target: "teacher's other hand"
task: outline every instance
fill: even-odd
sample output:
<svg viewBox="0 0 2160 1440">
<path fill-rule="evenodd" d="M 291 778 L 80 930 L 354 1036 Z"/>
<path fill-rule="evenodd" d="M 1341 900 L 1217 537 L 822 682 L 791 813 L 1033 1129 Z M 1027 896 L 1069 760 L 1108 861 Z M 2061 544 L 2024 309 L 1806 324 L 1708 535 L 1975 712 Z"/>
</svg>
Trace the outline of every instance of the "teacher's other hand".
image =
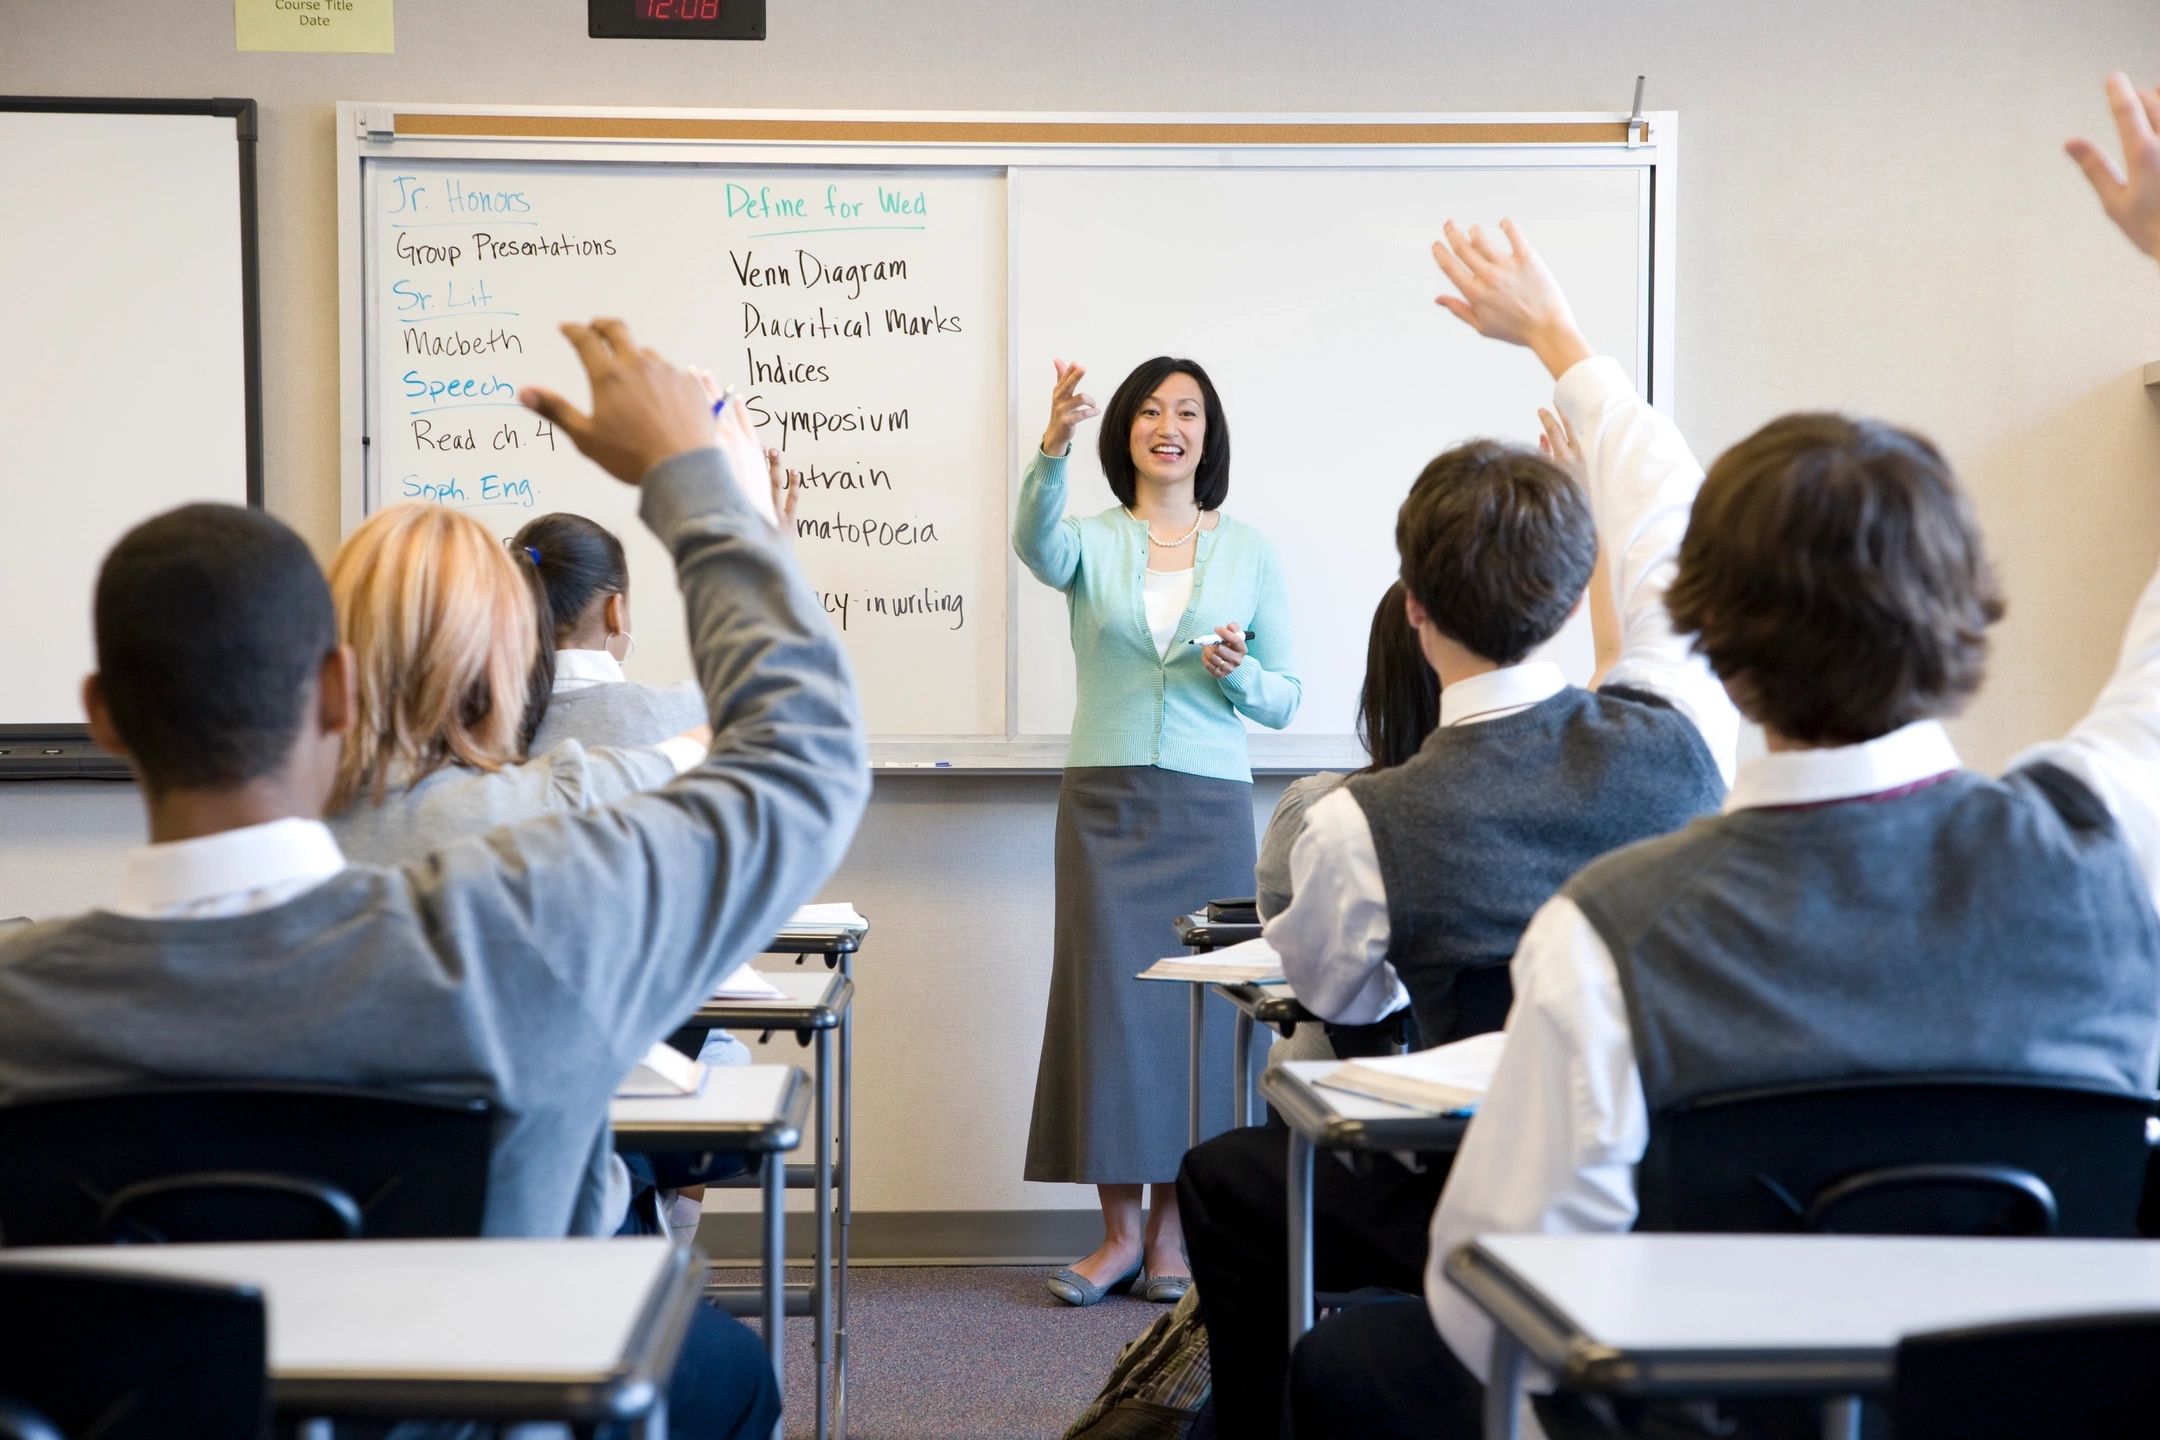
<svg viewBox="0 0 2160 1440">
<path fill-rule="evenodd" d="M 1234 672 L 1247 658 L 1247 650 L 1244 631 L 1235 625 L 1216 626 L 1217 643 L 1202 648 L 1203 661 L 1210 673 L 1219 680 Z"/>
<path fill-rule="evenodd" d="M 1042 453 L 1057 457 L 1068 451 L 1077 425 L 1096 414 L 1099 408 L 1093 398 L 1076 390 L 1085 372 L 1082 366 L 1053 359 L 1056 379 L 1053 387 L 1050 418 L 1041 442 Z"/>
<path fill-rule="evenodd" d="M 1434 242 L 1431 254 L 1458 294 L 1436 296 L 1437 303 L 1482 335 L 1530 348 L 1556 379 L 1577 362 L 1594 354 L 1579 331 L 1561 286 L 1510 218 L 1500 222 L 1508 244 L 1504 249 L 1474 225 L 1465 235 L 1451 219 L 1443 227 L 1444 240 Z"/>
<path fill-rule="evenodd" d="M 2160 132 L 2160 89 L 2139 92 L 2125 74 L 2118 72 L 2109 76 L 2105 86 L 2123 148 L 2127 177 L 2100 148 L 2081 138 L 2068 141 L 2064 149 L 2082 168 L 2106 212 L 2135 246 L 2151 257 L 2160 260 Z"/>
</svg>

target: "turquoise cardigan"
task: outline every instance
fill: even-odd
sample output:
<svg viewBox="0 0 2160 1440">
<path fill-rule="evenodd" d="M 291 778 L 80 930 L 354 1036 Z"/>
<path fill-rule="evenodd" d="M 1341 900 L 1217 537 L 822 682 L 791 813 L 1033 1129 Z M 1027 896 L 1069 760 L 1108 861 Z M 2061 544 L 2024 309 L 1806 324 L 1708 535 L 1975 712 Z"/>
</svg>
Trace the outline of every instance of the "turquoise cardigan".
<svg viewBox="0 0 2160 1440">
<path fill-rule="evenodd" d="M 1147 527 L 1115 507 L 1085 519 L 1065 517 L 1067 460 L 1038 453 L 1022 478 L 1014 530 L 1014 550 L 1037 578 L 1067 595 L 1077 675 L 1077 699 L 1067 763 L 1071 767 L 1148 766 L 1250 783 L 1244 716 L 1272 729 L 1289 724 L 1302 698 L 1302 684 L 1291 671 L 1288 599 L 1274 547 L 1257 530 L 1224 514 L 1215 529 L 1197 537 L 1193 598 L 1179 624 L 1167 661 L 1159 656 L 1146 620 L 1143 577 L 1148 557 Z M 1187 640 L 1233 623 L 1254 634 L 1246 661 L 1222 680 L 1214 679 Z"/>
</svg>

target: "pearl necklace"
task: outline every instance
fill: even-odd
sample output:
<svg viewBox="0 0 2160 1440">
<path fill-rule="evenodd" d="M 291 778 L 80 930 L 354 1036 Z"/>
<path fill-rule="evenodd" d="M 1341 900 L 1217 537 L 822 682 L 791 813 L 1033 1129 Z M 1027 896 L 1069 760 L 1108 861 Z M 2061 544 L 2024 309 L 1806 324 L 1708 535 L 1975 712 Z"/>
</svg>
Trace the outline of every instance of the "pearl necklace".
<svg viewBox="0 0 2160 1440">
<path fill-rule="evenodd" d="M 1148 527 L 1148 538 L 1151 544 L 1164 548 L 1178 548 L 1192 539 L 1199 529 L 1205 512 L 1199 512 L 1192 525 L 1185 533 L 1174 540 L 1167 541 L 1159 539 L 1154 533 L 1151 527 Z M 1129 506 L 1124 506 L 1124 511 L 1134 522 L 1146 524 L 1132 510 Z"/>
</svg>

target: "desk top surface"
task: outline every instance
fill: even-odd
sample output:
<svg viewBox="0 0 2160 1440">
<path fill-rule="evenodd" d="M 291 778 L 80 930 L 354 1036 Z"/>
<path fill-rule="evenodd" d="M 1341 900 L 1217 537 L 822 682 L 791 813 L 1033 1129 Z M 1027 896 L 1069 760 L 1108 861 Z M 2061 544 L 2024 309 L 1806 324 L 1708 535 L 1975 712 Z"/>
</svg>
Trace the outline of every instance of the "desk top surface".
<svg viewBox="0 0 2160 1440">
<path fill-rule="evenodd" d="M 788 1120 L 804 1074 L 797 1067 L 781 1064 L 704 1067 L 701 1089 L 691 1096 L 615 1097 L 610 1104 L 610 1124 L 618 1131 L 635 1131 L 642 1128 L 763 1128 Z"/>
<path fill-rule="evenodd" d="M 1318 1085 L 1313 1081 L 1344 1063 L 1339 1061 L 1287 1061 L 1264 1072 L 1259 1087 L 1288 1125 L 1321 1148 L 1383 1153 L 1397 1151 L 1433 1153 L 1453 1150 L 1468 1124 L 1467 1118 L 1436 1115 L 1429 1111 Z"/>
<path fill-rule="evenodd" d="M 656 1304 L 682 1271 L 678 1258 L 664 1238 L 626 1239 L 387 1241 L 49 1248 L 0 1252 L 0 1264 L 79 1267 L 255 1287 L 263 1295 L 267 1314 L 269 1368 L 280 1385 L 298 1379 L 466 1381 L 594 1385 L 621 1373 Z"/>
<path fill-rule="evenodd" d="M 756 1018 L 769 1016 L 775 1020 L 813 1016 L 835 1022 L 853 995 L 853 981 L 836 970 L 791 968 L 757 971 L 758 975 L 783 993 L 780 997 L 739 997 L 722 994 L 707 998 L 700 1006 L 696 1016 L 702 1019 L 722 1018 L 727 1023 L 753 1023 Z M 752 1021 L 736 1021 L 726 1017 L 751 1016 Z"/>
<path fill-rule="evenodd" d="M 1808 1351 L 1888 1354 L 1901 1336 L 1927 1331 L 2058 1316 L 2160 1309 L 2160 1241 L 1983 1239 L 1817 1236 L 1637 1235 L 1587 1236 L 1487 1235 L 1458 1251 L 1448 1264 L 1450 1279 L 1482 1304 L 1511 1290 L 1574 1341 L 1640 1356 L 1663 1352 L 1791 1354 Z"/>
</svg>

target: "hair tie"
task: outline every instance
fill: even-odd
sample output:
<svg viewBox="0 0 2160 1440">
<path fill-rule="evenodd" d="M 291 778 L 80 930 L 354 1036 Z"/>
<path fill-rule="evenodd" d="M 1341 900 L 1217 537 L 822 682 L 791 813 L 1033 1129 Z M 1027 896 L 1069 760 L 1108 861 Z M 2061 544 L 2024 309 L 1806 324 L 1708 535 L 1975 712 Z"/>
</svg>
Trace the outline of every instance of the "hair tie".
<svg viewBox="0 0 2160 1440">
<path fill-rule="evenodd" d="M 542 562 L 541 551 L 535 546 L 523 546 L 522 551 L 530 560 L 537 568 Z"/>
</svg>

